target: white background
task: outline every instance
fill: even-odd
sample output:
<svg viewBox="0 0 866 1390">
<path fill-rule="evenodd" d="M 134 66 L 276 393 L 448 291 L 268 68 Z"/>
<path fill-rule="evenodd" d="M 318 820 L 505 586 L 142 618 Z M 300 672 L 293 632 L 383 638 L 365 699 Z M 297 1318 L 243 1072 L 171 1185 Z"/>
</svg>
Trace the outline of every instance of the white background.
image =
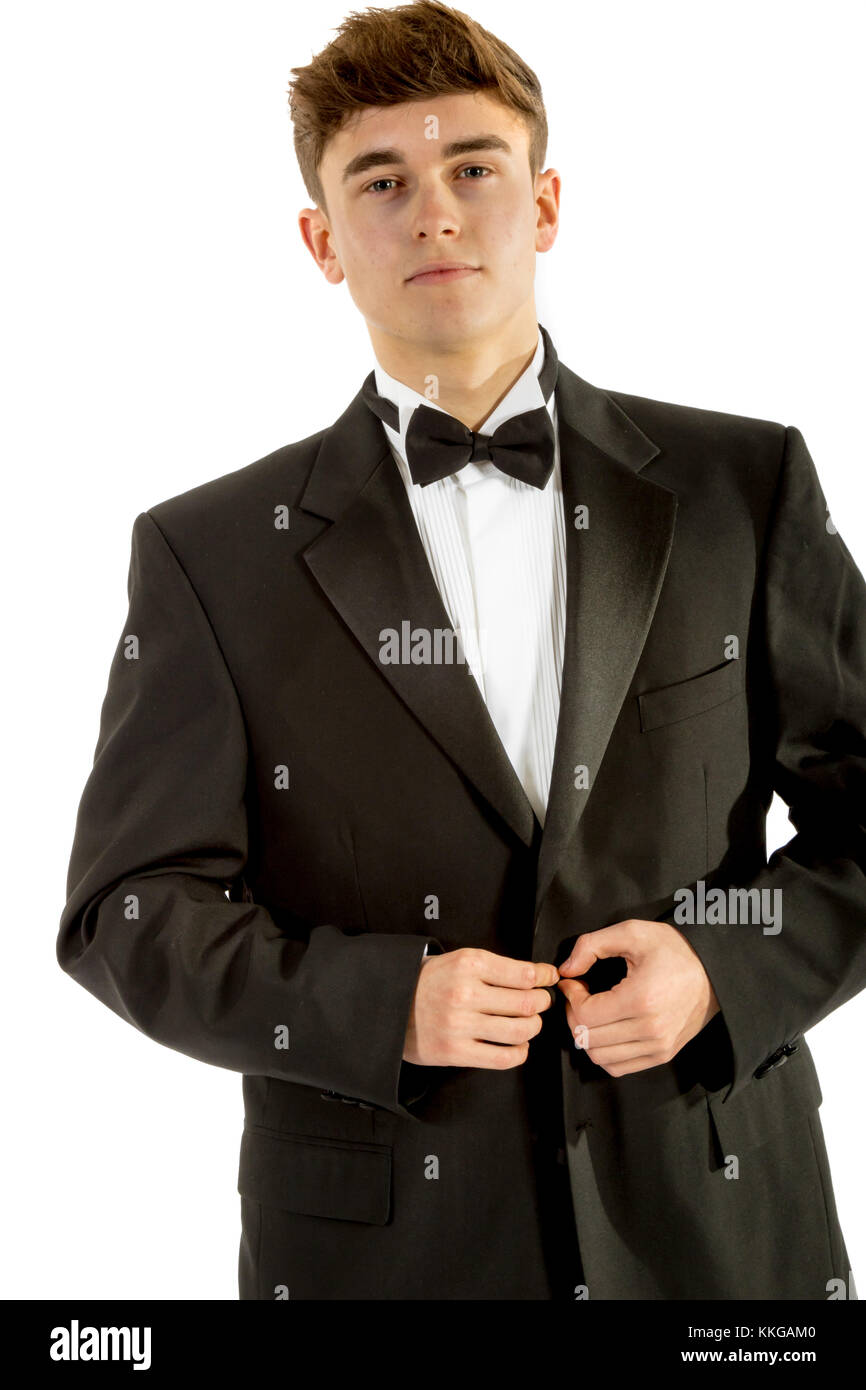
<svg viewBox="0 0 866 1390">
<path fill-rule="evenodd" d="M 5 8 L 0 75 L 3 130 L 3 420 L 8 771 L 3 1030 L 7 1131 L 3 1145 L 4 1297 L 235 1298 L 239 1200 L 235 1190 L 242 1112 L 240 1075 L 203 1065 L 147 1040 L 62 974 L 53 957 L 78 800 L 91 765 L 108 668 L 124 621 L 131 524 L 141 510 L 331 424 L 374 366 L 368 335 L 345 285 L 327 286 L 299 238 L 296 213 L 309 202 L 294 161 L 286 94 L 291 66 L 306 64 L 355 4 L 235 2 L 31 3 Z M 582 3 L 475 0 L 470 12 L 522 54 L 542 80 L 551 131 L 547 160 L 564 180 L 559 240 L 538 262 L 538 311 L 566 365 L 600 387 L 798 425 L 821 475 L 831 514 L 862 570 L 866 568 L 863 408 L 863 13 L 859 3 Z M 866 1217 L 861 1170 L 864 995 L 809 1033 L 824 1093 L 822 1114 L 841 1222 L 861 1291 L 866 1289 Z M 783 811 L 772 818 L 771 848 L 793 834 Z"/>
</svg>

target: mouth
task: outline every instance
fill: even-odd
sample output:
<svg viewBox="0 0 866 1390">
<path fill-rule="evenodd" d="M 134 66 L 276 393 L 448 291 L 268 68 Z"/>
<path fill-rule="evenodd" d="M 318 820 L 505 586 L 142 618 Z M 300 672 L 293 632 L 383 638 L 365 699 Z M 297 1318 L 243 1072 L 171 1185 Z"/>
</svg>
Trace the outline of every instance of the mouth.
<svg viewBox="0 0 866 1390">
<path fill-rule="evenodd" d="M 408 278 L 407 283 L 432 285 L 446 283 L 471 276 L 478 273 L 478 268 L 461 264 L 451 264 L 443 263 L 421 271 Z"/>
</svg>

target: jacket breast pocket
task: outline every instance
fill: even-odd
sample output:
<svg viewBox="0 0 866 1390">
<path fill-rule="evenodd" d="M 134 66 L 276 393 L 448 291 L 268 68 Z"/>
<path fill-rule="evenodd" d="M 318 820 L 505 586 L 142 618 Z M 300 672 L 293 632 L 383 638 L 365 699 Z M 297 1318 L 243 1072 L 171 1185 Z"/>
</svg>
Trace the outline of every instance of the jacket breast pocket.
<svg viewBox="0 0 866 1390">
<path fill-rule="evenodd" d="M 683 681 L 642 693 L 638 697 L 641 731 L 647 731 L 678 722 L 707 711 L 731 699 L 744 690 L 744 667 L 739 659 L 731 659 L 718 666 Z"/>
<path fill-rule="evenodd" d="M 244 1128 L 241 1144 L 238 1184 L 239 1193 L 266 1206 L 306 1215 L 385 1226 L 391 1215 L 392 1145 L 346 1142 L 323 1137 L 284 1133 L 257 1126 Z"/>
</svg>

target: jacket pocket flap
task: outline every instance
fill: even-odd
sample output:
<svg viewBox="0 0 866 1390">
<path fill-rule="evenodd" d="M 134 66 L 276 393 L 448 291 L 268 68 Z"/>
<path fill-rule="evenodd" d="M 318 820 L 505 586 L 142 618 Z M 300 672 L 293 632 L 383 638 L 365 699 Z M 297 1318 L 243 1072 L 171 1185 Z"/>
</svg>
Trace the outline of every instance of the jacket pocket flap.
<svg viewBox="0 0 866 1390">
<path fill-rule="evenodd" d="M 793 1121 L 796 1115 L 812 1112 L 822 1104 L 822 1094 L 814 1062 L 804 1041 L 800 1039 L 798 1051 L 783 1065 L 773 1069 L 760 1078 L 754 1078 L 727 1103 L 723 1099 L 727 1086 L 716 1092 L 707 1092 L 707 1102 L 710 1116 L 722 1155 L 738 1154 L 759 1144 Z"/>
<path fill-rule="evenodd" d="M 638 695 L 641 730 L 645 731 L 675 722 L 706 711 L 738 694 L 743 688 L 744 680 L 742 663 L 737 659 L 732 659 L 706 672 L 671 685 Z"/>
<path fill-rule="evenodd" d="M 342 1142 L 325 1138 L 281 1133 L 258 1127 L 245 1127 L 241 1144 L 238 1185 L 240 1194 L 273 1208 L 309 1215 L 381 1225 L 387 1224 L 390 1219 L 392 1154 L 391 1146 Z"/>
</svg>

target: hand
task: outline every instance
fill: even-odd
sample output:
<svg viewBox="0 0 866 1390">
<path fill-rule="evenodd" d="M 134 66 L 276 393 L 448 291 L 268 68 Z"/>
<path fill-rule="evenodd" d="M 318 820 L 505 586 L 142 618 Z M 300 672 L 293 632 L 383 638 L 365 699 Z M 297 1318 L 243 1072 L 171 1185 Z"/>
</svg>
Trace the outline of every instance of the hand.
<svg viewBox="0 0 866 1390">
<path fill-rule="evenodd" d="M 408 1024 L 403 1060 L 421 1065 L 508 1069 L 521 1065 L 528 1057 L 530 1039 L 541 1031 L 542 1013 L 553 1005 L 553 998 L 544 986 L 552 986 L 560 977 L 555 965 L 513 959 L 479 948 L 462 948 L 423 959 Z"/>
<path fill-rule="evenodd" d="M 644 1070 L 670 1061 L 721 1009 L 701 961 L 685 936 L 669 923 L 630 919 L 579 936 L 567 961 L 558 967 L 561 978 L 557 986 L 567 998 L 566 1017 L 578 1045 L 583 1047 L 590 1059 L 614 1077 Z M 574 977 L 585 974 L 599 958 L 624 957 L 629 968 L 626 977 L 608 991 L 591 995 L 586 985 Z"/>
</svg>

